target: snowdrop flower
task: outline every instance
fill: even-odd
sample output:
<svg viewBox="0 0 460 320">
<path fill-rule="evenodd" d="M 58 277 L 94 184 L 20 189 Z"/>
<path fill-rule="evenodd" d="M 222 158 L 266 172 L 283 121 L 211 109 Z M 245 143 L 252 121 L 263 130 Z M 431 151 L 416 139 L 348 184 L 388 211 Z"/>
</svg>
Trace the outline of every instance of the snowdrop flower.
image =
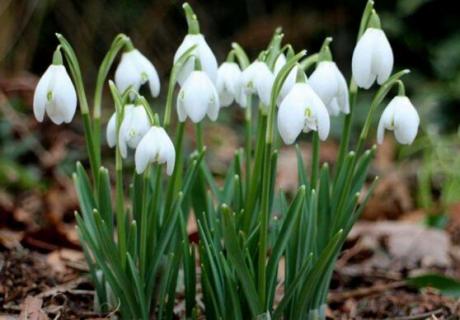
<svg viewBox="0 0 460 320">
<path fill-rule="evenodd" d="M 335 116 L 341 112 L 347 114 L 349 113 L 349 102 L 347 82 L 335 63 L 331 61 L 321 61 L 318 65 L 313 73 L 310 75 L 308 83 L 321 99 L 325 105 L 330 115 Z"/>
<path fill-rule="evenodd" d="M 123 158 L 126 158 L 128 153 L 128 147 L 135 149 L 150 127 L 150 122 L 145 108 L 141 105 L 126 105 L 124 108 L 124 112 L 123 119 L 120 126 L 118 138 L 120 153 Z M 113 114 L 107 126 L 107 142 L 112 148 L 116 143 L 116 114 Z"/>
<path fill-rule="evenodd" d="M 245 69 L 242 73 L 242 78 L 241 97 L 248 96 L 248 95 L 257 94 L 262 103 L 265 107 L 269 107 L 272 88 L 275 76 L 273 74 L 265 63 L 260 61 L 255 61 Z M 240 98 L 242 102 L 246 99 Z M 241 105 L 244 107 L 246 105 Z"/>
<path fill-rule="evenodd" d="M 212 51 L 205 40 L 204 36 L 201 34 L 187 34 L 174 55 L 174 63 L 190 48 L 195 45 L 197 46 L 193 51 L 194 56 L 191 56 L 182 67 L 177 76 L 177 80 L 181 86 L 184 84 L 188 77 L 194 69 L 195 62 L 196 56 L 200 61 L 202 66 L 202 70 L 208 75 L 212 82 L 215 82 L 217 78 L 217 67 L 218 69 L 217 61 Z"/>
<path fill-rule="evenodd" d="M 224 62 L 219 68 L 217 72 L 217 77 L 216 88 L 218 92 L 221 106 L 226 107 L 230 105 L 233 101 L 237 99 L 240 93 L 241 83 L 241 75 L 242 73 L 237 63 L 233 62 Z"/>
<path fill-rule="evenodd" d="M 33 109 L 36 120 L 42 122 L 44 118 L 45 112 L 55 124 L 70 123 L 74 116 L 77 105 L 77 98 L 75 88 L 63 64 L 53 64 L 48 67 L 48 68 L 40 79 L 35 90 L 33 102 Z"/>
<path fill-rule="evenodd" d="M 160 82 L 158 74 L 152 63 L 142 54 L 136 49 L 131 50 L 123 53 L 119 64 L 115 73 L 115 82 L 118 89 L 122 93 L 131 86 L 134 90 L 138 91 L 141 86 L 147 82 L 148 82 L 150 91 L 153 97 L 157 97 L 160 92 Z"/>
<path fill-rule="evenodd" d="M 418 113 L 410 101 L 406 96 L 397 96 L 392 99 L 383 112 L 378 125 L 377 134 L 377 141 L 380 145 L 383 142 L 385 129 L 394 131 L 395 139 L 401 144 L 411 144 L 414 140 L 417 134 L 420 121 Z"/>
<path fill-rule="evenodd" d="M 166 174 L 171 175 L 173 171 L 175 163 L 175 148 L 170 138 L 166 132 L 162 127 L 152 126 L 140 141 L 135 152 L 135 164 L 136 172 L 139 174 L 143 173 L 149 164 L 155 162 L 159 164 L 166 164 Z"/>
<path fill-rule="evenodd" d="M 358 86 L 365 89 L 369 89 L 377 78 L 377 84 L 381 84 L 387 80 L 391 74 L 393 66 L 393 53 L 389 42 L 384 32 L 379 28 L 368 28 L 359 40 L 354 50 L 352 58 L 352 72 L 354 80 Z"/>
<path fill-rule="evenodd" d="M 278 115 L 278 126 L 281 137 L 286 144 L 292 144 L 301 132 L 317 131 L 321 140 L 325 140 L 329 134 L 330 126 L 330 121 L 328 111 L 321 100 L 308 84 L 304 83 L 296 83 L 288 94 L 283 100 L 279 108 Z"/>
<path fill-rule="evenodd" d="M 179 121 L 184 122 L 188 116 L 195 123 L 200 122 L 205 117 L 206 113 L 213 122 L 217 119 L 220 105 L 219 104 L 219 97 L 216 88 L 204 71 L 193 71 L 184 83 L 179 93 L 177 101 L 177 110 Z"/>
<path fill-rule="evenodd" d="M 211 81 L 215 83 L 217 79 L 217 70 L 218 66 L 217 61 L 212 51 L 206 41 L 204 37 L 200 32 L 199 22 L 191 7 L 188 3 L 184 3 L 183 6 L 187 20 L 188 28 L 188 34 L 187 34 L 177 50 L 174 57 L 174 63 L 188 50 L 192 47 L 196 46 L 193 50 L 193 54 L 185 63 L 178 72 L 177 79 L 178 83 L 182 86 L 186 81 L 189 76 L 194 70 L 195 62 L 197 58 L 201 64 L 201 68 L 208 76 Z"/>
</svg>

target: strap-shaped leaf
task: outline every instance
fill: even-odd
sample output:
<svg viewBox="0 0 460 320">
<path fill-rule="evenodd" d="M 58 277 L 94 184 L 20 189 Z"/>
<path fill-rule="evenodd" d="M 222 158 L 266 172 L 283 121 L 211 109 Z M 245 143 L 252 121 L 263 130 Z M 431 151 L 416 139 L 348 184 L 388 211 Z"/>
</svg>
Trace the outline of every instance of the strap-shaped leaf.
<svg viewBox="0 0 460 320">
<path fill-rule="evenodd" d="M 254 279 L 251 275 L 247 266 L 241 249 L 239 245 L 236 231 L 231 211 L 229 207 L 225 205 L 222 205 L 221 209 L 223 217 L 223 226 L 224 240 L 230 261 L 231 261 L 239 278 L 245 295 L 251 311 L 252 315 L 255 316 L 263 312 L 263 308 L 259 300 L 257 291 L 255 286 Z"/>
</svg>

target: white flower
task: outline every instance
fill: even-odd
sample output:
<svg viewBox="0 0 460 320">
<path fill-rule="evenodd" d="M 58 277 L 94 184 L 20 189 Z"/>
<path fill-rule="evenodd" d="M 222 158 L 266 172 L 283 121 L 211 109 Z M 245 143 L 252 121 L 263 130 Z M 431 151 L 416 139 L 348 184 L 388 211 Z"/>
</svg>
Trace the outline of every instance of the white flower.
<svg viewBox="0 0 460 320">
<path fill-rule="evenodd" d="M 296 83 L 292 89 L 282 102 L 278 111 L 278 126 L 281 137 L 286 144 L 292 144 L 301 132 L 317 131 L 321 140 L 325 140 L 329 134 L 330 126 L 330 122 L 329 115 L 326 108 L 321 100 L 308 84 L 304 83 Z"/>
<path fill-rule="evenodd" d="M 143 173 L 147 167 L 149 163 L 155 162 L 159 164 L 163 164 L 166 163 L 166 171 L 168 175 L 171 175 L 173 171 L 175 162 L 175 149 L 173 144 L 167 133 L 162 127 L 152 126 L 144 136 L 137 146 L 135 153 L 135 164 L 136 172 L 139 174 Z"/>
<path fill-rule="evenodd" d="M 216 88 L 218 92 L 221 106 L 226 107 L 230 105 L 233 101 L 237 99 L 240 93 L 241 83 L 241 75 L 242 73 L 237 63 L 232 62 L 224 62 L 219 68 L 217 72 L 217 77 Z"/>
<path fill-rule="evenodd" d="M 352 58 L 352 72 L 354 80 L 358 86 L 366 89 L 370 88 L 376 79 L 379 85 L 387 80 L 391 74 L 393 66 L 393 53 L 389 42 L 384 32 L 380 29 L 372 28 L 368 28 L 359 40 L 354 50 Z"/>
<path fill-rule="evenodd" d="M 271 93 L 274 80 L 274 76 L 266 64 L 260 61 L 255 61 L 245 69 L 242 73 L 242 78 L 241 97 L 248 96 L 248 95 L 257 94 L 262 103 L 265 107 L 269 107 L 270 101 Z M 240 98 L 242 102 L 246 99 Z M 244 107 L 246 105 L 241 105 Z"/>
<path fill-rule="evenodd" d="M 344 77 L 334 62 L 330 61 L 321 61 L 318 65 L 314 72 L 310 75 L 308 83 L 311 87 L 318 95 L 322 100 L 328 110 L 330 115 L 335 116 L 342 112 L 348 115 L 349 111 L 349 100 L 347 83 Z"/>
<path fill-rule="evenodd" d="M 135 149 L 139 143 L 142 138 L 150 128 L 150 122 L 146 111 L 144 107 L 140 105 L 136 106 L 132 105 L 126 105 L 124 108 L 124 112 L 123 119 L 120 126 L 118 139 L 119 143 L 120 153 L 123 158 L 126 158 L 128 153 L 127 147 L 129 146 L 131 149 Z M 111 137 L 107 139 L 109 143 L 113 143 L 114 139 L 113 135 L 111 133 Z M 112 132 L 116 131 L 108 127 L 108 131 Z M 110 120 L 109 123 L 110 126 Z"/>
<path fill-rule="evenodd" d="M 179 121 L 184 122 L 188 116 L 195 123 L 200 122 L 205 117 L 206 113 L 213 122 L 217 119 L 220 105 L 219 104 L 219 97 L 216 88 L 204 71 L 193 71 L 184 83 L 179 93 L 177 101 L 177 109 Z"/>
<path fill-rule="evenodd" d="M 278 96 L 277 102 L 278 106 L 290 91 L 296 82 L 297 81 L 297 77 L 299 70 L 299 66 L 295 65 L 291 70 L 288 75 L 284 81 Z M 274 73 L 276 77 L 277 76 L 282 67 L 286 64 L 286 58 L 285 56 L 282 52 L 278 57 L 275 63 L 274 69 Z M 305 78 L 306 80 L 306 75 Z"/>
<path fill-rule="evenodd" d="M 378 125 L 377 134 L 377 141 L 380 145 L 383 142 L 385 129 L 393 130 L 397 141 L 401 144 L 411 144 L 414 140 L 417 134 L 420 121 L 418 113 L 410 101 L 406 96 L 397 96 L 392 99 L 383 112 Z"/>
<path fill-rule="evenodd" d="M 207 73 L 212 82 L 215 82 L 217 78 L 217 67 L 218 69 L 217 61 L 212 51 L 205 40 L 204 36 L 201 34 L 189 34 L 185 36 L 183 41 L 177 50 L 174 57 L 174 63 L 189 49 L 196 44 L 196 48 L 192 51 L 194 55 L 189 58 L 183 66 L 179 72 L 177 76 L 177 80 L 181 86 L 184 84 L 190 74 L 194 71 L 195 61 L 195 55 L 199 59 L 203 71 Z"/>
<path fill-rule="evenodd" d="M 150 90 L 153 97 L 157 97 L 160 92 L 160 82 L 158 74 L 152 63 L 142 54 L 136 49 L 123 53 L 119 64 L 115 73 L 115 82 L 118 89 L 122 93 L 131 86 L 134 90 L 138 91 L 140 87 L 148 81 Z"/>
<path fill-rule="evenodd" d="M 42 122 L 44 118 L 45 111 L 53 122 L 58 125 L 64 122 L 69 123 L 71 122 L 75 113 L 77 105 L 77 98 L 75 88 L 64 66 L 62 65 L 50 65 L 39 81 L 35 90 L 33 104 L 33 109 L 36 120 Z"/>
</svg>

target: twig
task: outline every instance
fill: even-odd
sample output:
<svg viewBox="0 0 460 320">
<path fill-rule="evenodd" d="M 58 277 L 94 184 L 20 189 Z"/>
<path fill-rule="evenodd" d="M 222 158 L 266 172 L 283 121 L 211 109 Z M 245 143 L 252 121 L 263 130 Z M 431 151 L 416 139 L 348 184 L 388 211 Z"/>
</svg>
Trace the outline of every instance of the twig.
<svg viewBox="0 0 460 320">
<path fill-rule="evenodd" d="M 432 311 L 415 315 L 399 317 L 385 318 L 385 320 L 414 320 L 432 318 L 439 314 L 443 312 L 443 310 L 442 308 Z"/>
<path fill-rule="evenodd" d="M 404 286 L 407 284 L 403 281 L 397 281 L 392 283 L 382 284 L 378 284 L 371 287 L 364 288 L 360 288 L 353 290 L 342 292 L 331 292 L 328 298 L 329 302 L 340 302 L 347 299 L 352 298 L 362 297 L 382 292 L 391 289 L 399 288 Z"/>
</svg>

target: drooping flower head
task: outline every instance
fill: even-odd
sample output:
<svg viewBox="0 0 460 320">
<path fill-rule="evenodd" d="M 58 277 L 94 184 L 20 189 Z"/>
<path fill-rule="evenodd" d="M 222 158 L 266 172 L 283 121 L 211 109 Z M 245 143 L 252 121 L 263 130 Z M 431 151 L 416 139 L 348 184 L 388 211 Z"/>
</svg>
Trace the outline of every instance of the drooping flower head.
<svg viewBox="0 0 460 320">
<path fill-rule="evenodd" d="M 179 71 L 177 77 L 178 83 L 182 86 L 194 69 L 195 59 L 199 59 L 203 70 L 214 83 L 217 78 L 217 71 L 218 65 L 215 56 L 206 41 L 204 37 L 200 32 L 199 24 L 196 16 L 188 3 L 184 3 L 183 7 L 185 12 L 189 29 L 188 33 L 178 48 L 174 56 L 174 63 L 189 49 L 194 46 L 196 46 L 193 50 L 193 55 L 185 63 Z"/>
<path fill-rule="evenodd" d="M 135 165 L 136 171 L 139 175 L 144 172 L 150 162 L 151 163 L 166 164 L 166 174 L 171 175 L 174 169 L 175 161 L 175 148 L 170 138 L 164 129 L 164 128 L 157 126 L 153 126 L 148 129 L 148 131 L 141 140 L 138 145 L 135 152 Z"/>
<path fill-rule="evenodd" d="M 122 93 L 130 87 L 137 91 L 139 90 L 142 85 L 148 82 L 150 91 L 153 97 L 157 97 L 160 92 L 160 82 L 158 74 L 153 64 L 141 53 L 136 49 L 133 48 L 128 51 L 123 53 L 119 64 L 115 73 L 115 82 L 118 89 Z"/>
<path fill-rule="evenodd" d="M 420 121 L 419 116 L 415 108 L 406 96 L 395 96 L 386 107 L 383 112 L 378 125 L 377 134 L 377 141 L 379 144 L 383 143 L 385 129 L 393 131 L 396 139 L 400 144 L 411 144 L 414 140 L 417 134 Z"/>
<path fill-rule="evenodd" d="M 303 78 L 306 79 L 306 75 L 304 73 L 300 68 L 297 63 L 290 71 L 288 75 L 284 81 L 278 96 L 277 104 L 279 105 L 289 92 L 297 81 L 298 76 L 300 71 L 303 75 Z M 281 53 L 276 60 L 274 68 L 274 72 L 275 78 L 281 69 L 287 62 L 285 54 Z"/>
<path fill-rule="evenodd" d="M 201 122 L 206 115 L 213 121 L 217 120 L 220 106 L 218 93 L 214 85 L 205 72 L 198 70 L 192 71 L 192 72 L 184 83 L 178 95 L 177 102 L 177 110 L 179 121 L 184 122 L 188 116 L 194 123 Z"/>
<path fill-rule="evenodd" d="M 220 104 L 222 107 L 226 107 L 230 105 L 233 101 L 238 99 L 240 94 L 241 89 L 242 77 L 242 73 L 237 63 L 233 62 L 223 62 L 217 72 L 217 77 L 216 88 L 218 92 L 219 96 Z"/>
<path fill-rule="evenodd" d="M 345 114 L 350 113 L 348 87 L 345 78 L 338 68 L 335 62 L 332 61 L 332 54 L 330 53 L 329 44 L 333 39 L 327 37 L 320 52 L 319 61 L 316 68 L 309 78 L 308 82 L 312 89 L 316 92 L 323 102 L 328 110 L 329 114 L 332 116 L 336 116 L 341 112 Z"/>
<path fill-rule="evenodd" d="M 245 69 L 244 69 L 242 73 L 241 94 L 240 101 L 244 102 L 245 101 L 244 97 L 255 94 L 260 100 L 265 107 L 268 107 L 270 102 L 271 93 L 275 76 L 264 62 L 256 60 Z M 247 106 L 242 103 L 243 108 Z"/>
<path fill-rule="evenodd" d="M 45 112 L 55 124 L 59 125 L 63 123 L 70 123 L 74 117 L 77 105 L 77 98 L 75 88 L 62 62 L 62 58 L 59 47 L 55 53 L 53 59 L 53 64 L 48 67 L 48 68 L 40 79 L 34 92 L 33 107 L 34 114 L 37 121 L 42 122 L 44 118 Z"/>
<path fill-rule="evenodd" d="M 301 132 L 317 131 L 320 139 L 325 140 L 329 134 L 330 126 L 330 121 L 328 111 L 321 100 L 308 84 L 299 82 L 295 84 L 291 90 L 281 103 L 278 112 L 278 128 L 283 141 L 287 144 L 292 144 Z"/>
<path fill-rule="evenodd" d="M 353 79 L 359 87 L 369 89 L 376 80 L 378 84 L 381 84 L 387 80 L 391 74 L 394 60 L 391 46 L 385 34 L 380 27 L 380 22 L 375 10 L 371 16 L 369 26 L 359 40 L 353 52 L 352 61 L 352 69 Z"/>
<path fill-rule="evenodd" d="M 119 143 L 120 153 L 123 158 L 126 158 L 128 154 L 128 147 L 135 149 L 150 127 L 150 122 L 144 106 L 131 104 L 124 107 L 123 116 L 119 131 L 118 139 Z M 116 133 L 116 112 L 111 117 L 108 123 L 107 128 L 106 136 L 109 147 L 113 147 L 117 144 Z"/>
</svg>

